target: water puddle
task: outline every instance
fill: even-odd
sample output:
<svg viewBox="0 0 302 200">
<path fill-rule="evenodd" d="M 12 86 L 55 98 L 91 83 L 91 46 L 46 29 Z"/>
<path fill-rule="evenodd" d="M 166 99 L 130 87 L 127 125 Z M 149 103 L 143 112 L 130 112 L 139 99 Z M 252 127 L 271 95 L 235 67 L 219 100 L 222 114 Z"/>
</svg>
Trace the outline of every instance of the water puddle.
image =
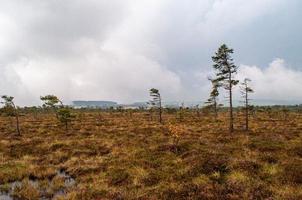
<svg viewBox="0 0 302 200">
<path fill-rule="evenodd" d="M 66 190 L 69 188 L 73 187 L 76 183 L 75 179 L 66 173 L 66 171 L 62 170 L 58 170 L 56 176 L 51 180 L 47 180 L 47 188 L 41 186 L 40 184 L 41 184 L 39 180 L 29 180 L 25 183 L 27 184 L 38 191 L 40 196 L 40 198 L 38 199 L 45 200 L 49 200 L 64 196 L 66 195 Z M 24 182 L 19 181 L 15 181 L 15 182 L 8 183 L 4 185 L 0 185 L 0 200 L 21 200 L 20 198 L 14 197 L 17 195 L 13 195 L 17 192 L 15 191 L 22 189 L 23 185 L 24 187 Z M 55 185 L 55 179 L 63 181 L 59 187 Z M 49 190 L 54 191 L 49 194 Z"/>
<path fill-rule="evenodd" d="M 13 198 L 8 194 L 0 193 L 0 200 L 13 200 Z"/>
</svg>

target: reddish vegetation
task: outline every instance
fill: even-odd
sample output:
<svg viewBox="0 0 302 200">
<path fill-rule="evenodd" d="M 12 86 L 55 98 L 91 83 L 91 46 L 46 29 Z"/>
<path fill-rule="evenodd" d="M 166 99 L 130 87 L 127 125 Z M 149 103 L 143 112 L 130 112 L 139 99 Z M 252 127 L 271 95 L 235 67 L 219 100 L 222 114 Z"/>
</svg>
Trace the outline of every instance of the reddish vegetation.
<svg viewBox="0 0 302 200">
<path fill-rule="evenodd" d="M 227 113 L 220 113 L 216 122 L 212 116 L 201 114 L 198 118 L 195 111 L 189 110 L 183 110 L 180 119 L 176 113 L 164 111 L 163 119 L 164 123 L 160 125 L 155 119 L 151 122 L 148 113 L 142 111 L 104 112 L 92 111 L 75 111 L 76 117 L 67 133 L 51 113 L 29 113 L 20 116 L 21 136 L 15 135 L 14 121 L 7 117 L 0 117 L 0 189 L 4 192 L 9 190 L 7 184 L 14 181 L 21 181 L 25 183 L 12 194 L 22 199 L 36 199 L 42 195 L 43 187 L 46 191 L 49 199 L 58 189 L 63 188 L 67 195 L 55 197 L 63 199 L 302 199 L 302 116 L 296 112 L 288 113 L 286 119 L 278 111 L 270 118 L 266 112 L 260 112 L 251 117 L 249 128 L 249 132 L 244 131 L 244 117 L 239 113 L 235 115 L 235 132 L 231 136 L 228 131 Z M 56 175 L 58 170 L 62 170 L 75 179 L 76 183 L 70 187 L 65 185 Z M 33 180 L 37 181 L 37 185 L 33 186 L 27 182 Z"/>
</svg>

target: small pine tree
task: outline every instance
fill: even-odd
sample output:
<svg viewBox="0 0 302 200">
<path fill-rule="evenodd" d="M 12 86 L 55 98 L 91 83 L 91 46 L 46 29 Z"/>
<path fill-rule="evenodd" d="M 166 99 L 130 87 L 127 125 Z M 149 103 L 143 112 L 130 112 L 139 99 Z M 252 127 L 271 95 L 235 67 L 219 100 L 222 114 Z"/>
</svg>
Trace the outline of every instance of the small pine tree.
<svg viewBox="0 0 302 200">
<path fill-rule="evenodd" d="M 49 108 L 53 110 L 56 115 L 57 120 L 59 116 L 58 115 L 58 110 L 60 107 L 64 107 L 63 103 L 62 102 L 57 96 L 53 95 L 45 95 L 47 96 L 42 96 L 41 95 L 40 100 L 44 102 L 43 105 L 44 108 Z"/>
<path fill-rule="evenodd" d="M 211 91 L 209 99 L 208 99 L 205 103 L 210 110 L 211 108 L 214 112 L 215 120 L 216 122 L 218 115 L 218 107 L 220 106 L 218 102 L 219 90 L 218 90 L 220 86 L 219 82 L 216 80 L 214 80 L 210 78 L 208 79 L 211 81 L 212 85 L 212 91 Z"/>
<path fill-rule="evenodd" d="M 72 121 L 75 117 L 71 112 L 69 108 L 67 107 L 63 107 L 59 109 L 58 112 L 58 120 L 63 124 L 64 124 L 66 132 L 68 131 L 68 124 L 72 122 Z"/>
<path fill-rule="evenodd" d="M 249 127 L 249 113 L 250 107 L 249 102 L 250 104 L 249 94 L 254 92 L 253 89 L 249 86 L 249 82 L 251 82 L 251 80 L 247 78 L 245 78 L 243 82 L 244 83 L 241 83 L 240 89 L 244 104 L 245 110 L 245 130 L 248 131 Z"/>
<path fill-rule="evenodd" d="M 159 122 L 162 123 L 162 101 L 160 93 L 158 89 L 153 88 L 149 90 L 150 94 L 151 98 L 152 96 L 152 100 L 150 100 L 150 104 L 153 108 L 154 107 L 158 109 L 159 118 Z"/>
<path fill-rule="evenodd" d="M 3 109 L 5 113 L 9 116 L 14 116 L 16 120 L 16 129 L 17 133 L 19 136 L 21 135 L 19 119 L 19 113 L 18 108 L 15 104 L 13 100 L 15 99 L 13 98 L 15 97 L 4 95 L 1 97 L 4 101 L 0 103 L 4 104 L 4 109 Z"/>
<path fill-rule="evenodd" d="M 195 106 L 196 116 L 198 118 L 200 118 L 200 110 L 199 105 L 197 105 Z"/>
<path fill-rule="evenodd" d="M 178 121 L 179 119 L 179 122 L 183 122 L 185 114 L 185 106 L 184 102 L 182 102 L 180 107 L 179 108 L 176 113 L 176 117 Z"/>
<path fill-rule="evenodd" d="M 289 115 L 290 110 L 285 106 L 283 106 L 281 110 L 282 110 L 283 118 L 283 120 L 287 120 Z"/>
<path fill-rule="evenodd" d="M 231 54 L 234 52 L 233 49 L 229 49 L 224 43 L 218 50 L 212 58 L 214 64 L 213 66 L 216 71 L 216 81 L 218 81 L 224 88 L 228 93 L 229 105 L 229 130 L 231 134 L 234 130 L 234 126 L 233 123 L 234 119 L 233 114 L 233 87 L 237 85 L 240 82 L 234 78 L 234 74 L 236 74 L 238 69 L 238 67 L 233 63 L 233 59 L 231 58 Z"/>
<path fill-rule="evenodd" d="M 54 95 L 47 95 L 39 98 L 44 102 L 43 107 L 46 108 L 52 108 L 55 113 L 57 120 L 65 126 L 65 130 L 68 131 L 68 125 L 75 117 L 75 116 L 71 114 L 70 108 L 69 108 L 66 106 L 64 106 L 63 102 L 57 97 Z"/>
</svg>

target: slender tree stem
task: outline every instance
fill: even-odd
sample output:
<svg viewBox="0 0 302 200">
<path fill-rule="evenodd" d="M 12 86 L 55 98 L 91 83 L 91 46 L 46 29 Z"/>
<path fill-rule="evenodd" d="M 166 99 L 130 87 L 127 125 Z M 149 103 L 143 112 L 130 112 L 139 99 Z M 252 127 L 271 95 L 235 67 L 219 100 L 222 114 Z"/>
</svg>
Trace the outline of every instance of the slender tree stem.
<svg viewBox="0 0 302 200">
<path fill-rule="evenodd" d="M 246 114 L 245 119 L 246 117 L 245 121 L 246 119 L 246 131 L 248 131 L 249 127 L 249 123 L 248 116 L 249 118 L 248 114 L 249 116 L 248 109 L 248 87 L 246 87 L 245 103 L 246 105 L 245 104 L 246 109 L 245 107 L 246 111 L 245 116 Z"/>
<path fill-rule="evenodd" d="M 159 122 L 162 123 L 162 106 L 161 97 L 159 94 Z"/>
<path fill-rule="evenodd" d="M 20 136 L 21 134 L 19 122 L 19 117 L 18 108 L 14 105 L 16 104 L 12 103 L 13 106 L 15 111 L 16 125 L 17 134 Z"/>
<path fill-rule="evenodd" d="M 215 113 L 214 112 L 215 116 L 215 121 L 217 121 L 218 114 L 217 107 L 217 100 L 215 96 L 215 98 L 214 102 L 215 100 L 214 105 L 214 111 Z"/>
<path fill-rule="evenodd" d="M 229 107 L 230 105 L 229 112 L 230 117 L 229 121 L 230 125 L 229 123 L 229 129 L 230 133 L 233 133 L 234 129 L 233 124 L 233 112 L 232 97 L 232 78 L 231 80 L 232 76 L 231 71 L 229 71 L 229 78 L 228 76 L 229 80 Z"/>
</svg>

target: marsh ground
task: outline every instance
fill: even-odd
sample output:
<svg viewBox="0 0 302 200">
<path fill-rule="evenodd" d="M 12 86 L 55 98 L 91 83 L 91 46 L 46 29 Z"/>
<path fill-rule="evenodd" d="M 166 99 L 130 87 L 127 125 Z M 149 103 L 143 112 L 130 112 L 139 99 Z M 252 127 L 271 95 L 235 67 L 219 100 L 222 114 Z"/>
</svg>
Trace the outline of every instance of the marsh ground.
<svg viewBox="0 0 302 200">
<path fill-rule="evenodd" d="M 280 112 L 271 117 L 266 113 L 258 113 L 251 118 L 250 132 L 243 131 L 243 121 L 237 113 L 236 120 L 236 132 L 232 135 L 228 134 L 226 113 L 221 113 L 217 123 L 209 116 L 202 115 L 198 118 L 195 112 L 191 111 L 184 112 L 182 120 L 174 113 L 164 115 L 165 125 L 160 125 L 156 121 L 152 121 L 146 112 L 121 112 L 77 111 L 77 117 L 69 131 L 65 132 L 64 128 L 57 124 L 55 117 L 50 113 L 28 113 L 21 117 L 22 136 L 14 135 L 14 122 L 9 117 L 0 117 L 0 189 L 4 195 L 8 191 L 16 199 L 37 199 L 41 198 L 56 199 L 231 199 L 302 199 L 302 115 L 295 113 L 289 113 L 284 117 Z M 166 124 L 185 127 L 179 134 L 179 141 L 175 144 L 175 139 Z M 57 175 L 58 171 L 63 171 L 74 179 L 75 183 L 67 186 L 65 179 Z M 22 183 L 16 190 L 10 192 L 10 183 L 17 181 Z M 61 191 L 63 195 L 54 195 L 57 191 Z"/>
</svg>

